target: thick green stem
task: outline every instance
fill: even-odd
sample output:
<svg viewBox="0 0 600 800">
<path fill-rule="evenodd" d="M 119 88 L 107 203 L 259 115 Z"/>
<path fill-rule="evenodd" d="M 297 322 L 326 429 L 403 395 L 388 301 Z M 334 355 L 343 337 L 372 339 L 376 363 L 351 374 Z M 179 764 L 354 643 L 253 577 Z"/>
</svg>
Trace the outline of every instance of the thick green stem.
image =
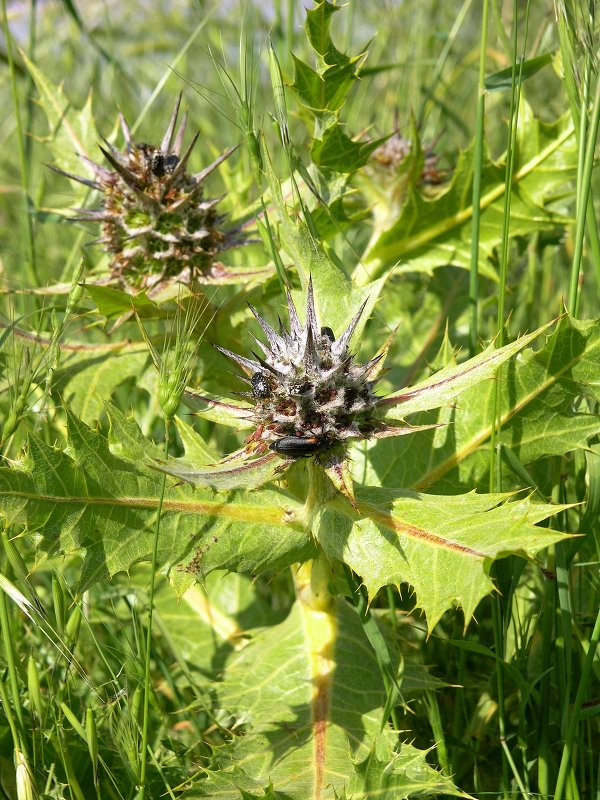
<svg viewBox="0 0 600 800">
<path fill-rule="evenodd" d="M 295 583 L 297 595 L 301 602 L 312 610 L 319 611 L 327 611 L 333 601 L 333 597 L 329 589 L 333 576 L 331 566 L 324 553 L 320 553 L 318 557 L 312 561 L 303 563 L 295 572 Z"/>
</svg>

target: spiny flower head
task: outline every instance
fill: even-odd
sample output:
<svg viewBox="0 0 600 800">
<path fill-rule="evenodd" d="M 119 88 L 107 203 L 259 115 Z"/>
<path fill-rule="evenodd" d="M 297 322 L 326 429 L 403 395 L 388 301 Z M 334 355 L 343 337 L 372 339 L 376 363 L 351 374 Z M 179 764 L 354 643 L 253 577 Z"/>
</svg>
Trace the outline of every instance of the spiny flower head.
<svg viewBox="0 0 600 800">
<path fill-rule="evenodd" d="M 279 334 L 251 307 L 266 337 L 266 344 L 256 340 L 263 352 L 262 356 L 254 353 L 256 360 L 250 360 L 218 346 L 221 351 L 238 362 L 246 372 L 250 390 L 243 395 L 254 399 L 253 419 L 257 427 L 247 440 L 247 451 L 261 453 L 269 447 L 280 455 L 291 458 L 325 453 L 353 438 L 367 438 L 380 426 L 373 413 L 377 400 L 373 388 L 376 382 L 375 371 L 381 355 L 364 364 L 358 364 L 349 349 L 350 340 L 365 308 L 366 301 L 338 339 L 330 328 L 319 324 L 315 308 L 313 286 L 309 281 L 305 324 L 301 323 L 291 296 L 288 291 L 289 332 L 280 321 Z"/>
<path fill-rule="evenodd" d="M 372 153 L 372 161 L 389 172 L 392 177 L 411 153 L 413 146 L 412 140 L 402 137 L 398 131 L 392 135 Z M 439 157 L 433 149 L 434 145 L 421 143 L 423 160 L 420 177 L 420 183 L 429 186 L 436 186 L 442 183 L 448 175 L 438 167 Z"/>
<path fill-rule="evenodd" d="M 102 208 L 97 210 L 80 209 L 78 219 L 99 222 L 101 226 L 101 237 L 96 241 L 105 247 L 110 256 L 110 268 L 112 275 L 126 285 L 141 288 L 151 287 L 166 279 L 176 278 L 187 283 L 219 276 L 223 266 L 216 258 L 222 251 L 245 242 L 239 229 L 222 230 L 221 226 L 225 217 L 217 212 L 218 198 L 204 198 L 204 184 L 206 177 L 236 149 L 232 147 L 202 171 L 194 174 L 187 173 L 187 165 L 199 134 L 195 135 L 185 152 L 181 154 L 187 119 L 186 113 L 175 133 L 181 98 L 177 102 L 160 145 L 156 146 L 135 142 L 124 117 L 119 115 L 126 147 L 123 153 L 104 140 L 101 150 L 112 169 L 107 169 L 82 156 L 83 160 L 92 171 L 95 179 L 89 180 L 54 168 L 59 172 L 102 193 Z"/>
</svg>

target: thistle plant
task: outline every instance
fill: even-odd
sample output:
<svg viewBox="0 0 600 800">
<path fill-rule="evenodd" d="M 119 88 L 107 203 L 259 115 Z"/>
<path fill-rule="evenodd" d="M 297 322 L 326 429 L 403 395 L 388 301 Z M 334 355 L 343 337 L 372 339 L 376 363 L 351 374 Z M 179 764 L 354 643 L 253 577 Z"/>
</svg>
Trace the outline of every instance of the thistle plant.
<svg viewBox="0 0 600 800">
<path fill-rule="evenodd" d="M 364 301 L 344 331 L 337 336 L 331 328 L 320 324 L 316 310 L 313 285 L 311 277 L 308 283 L 305 322 L 300 321 L 291 293 L 287 291 L 289 330 L 279 320 L 279 333 L 250 305 L 251 310 L 263 331 L 267 342 L 256 341 L 263 352 L 263 356 L 253 353 L 255 359 L 248 359 L 222 347 L 216 348 L 241 365 L 250 389 L 242 394 L 254 403 L 249 413 L 254 429 L 247 437 L 242 457 L 261 455 L 269 449 L 287 466 L 299 458 L 312 457 L 326 470 L 336 485 L 353 500 L 347 462 L 348 445 L 351 441 L 401 435 L 413 432 L 415 428 L 402 422 L 385 422 L 378 412 L 382 400 L 373 390 L 381 377 L 384 360 L 393 338 L 393 333 L 379 352 L 364 364 L 358 364 L 349 345 L 368 301 Z M 419 430 L 433 426 L 418 426 Z"/>
<path fill-rule="evenodd" d="M 137 289 L 154 287 L 166 280 L 175 280 L 187 284 L 219 280 L 226 270 L 218 258 L 224 251 L 244 243 L 245 239 L 239 228 L 223 229 L 224 217 L 217 208 L 220 198 L 205 197 L 205 180 L 236 148 L 229 148 L 208 166 L 196 173 L 187 173 L 188 162 L 199 137 L 197 132 L 186 150 L 182 153 L 187 121 L 186 113 L 175 132 L 181 101 L 180 94 L 159 146 L 136 142 L 124 116 L 120 114 L 120 122 L 126 148 L 123 153 L 106 140 L 101 150 L 110 168 L 103 167 L 82 154 L 81 159 L 94 174 L 93 180 L 78 176 L 55 167 L 56 171 L 101 193 L 103 206 L 99 209 L 79 209 L 76 219 L 101 223 L 101 236 L 97 241 L 110 255 L 109 267 L 112 278 L 123 284 Z"/>
<path fill-rule="evenodd" d="M 90 101 L 80 110 L 50 78 L 82 45 L 82 64 L 89 65 L 89 45 L 98 30 L 112 55 L 110 31 L 100 29 L 59 48 L 47 27 L 23 61 L 34 82 L 14 80 L 16 93 L 35 88 L 51 134 L 40 142 L 41 114 L 25 122 L 28 156 L 23 231 L 31 223 L 42 296 L 62 291 L 79 248 L 66 225 L 52 226 L 60 199 L 52 184 L 36 187 L 36 168 L 48 159 L 101 198 L 96 216 L 104 238 L 122 248 L 110 253 L 112 277 L 129 291 L 75 282 L 65 302 L 31 306 L 29 293 L 12 297 L 8 317 L 0 319 L 0 358 L 10 389 L 0 396 L 5 420 L 0 469 L 0 752 L 9 794 L 143 799 L 587 796 L 597 787 L 594 664 L 600 635 L 597 570 L 600 320 L 564 317 L 547 328 L 569 283 L 563 233 L 578 219 L 581 236 L 600 97 L 592 53 L 567 64 L 568 31 L 559 37 L 566 77 L 574 80 L 573 107 L 581 119 L 561 115 L 560 82 L 551 74 L 550 53 L 531 58 L 523 15 L 496 14 L 498 25 L 484 25 L 486 73 L 494 66 L 487 55 L 506 49 L 514 67 L 486 77 L 486 130 L 496 150 L 503 147 L 504 89 L 523 91 L 505 154 L 489 158 L 480 129 L 470 145 L 478 88 L 463 53 L 476 52 L 478 31 L 464 5 L 460 26 L 443 3 L 415 10 L 391 3 L 385 26 L 390 32 L 420 21 L 426 36 L 380 37 L 379 63 L 346 52 L 351 35 L 380 23 L 371 4 L 353 4 L 343 45 L 329 26 L 341 5 L 317 0 L 307 12 L 303 44 L 293 4 L 281 4 L 269 54 L 280 151 L 262 128 L 265 71 L 248 57 L 240 81 L 250 159 L 239 158 L 227 176 L 233 220 L 248 219 L 262 206 L 246 192 L 253 178 L 265 193 L 258 225 L 265 249 L 232 254 L 228 275 L 259 266 L 273 279 L 245 299 L 226 291 L 209 304 L 217 311 L 206 334 L 221 352 L 200 344 L 193 329 L 195 291 L 174 283 L 221 281 L 225 242 L 187 236 L 199 227 L 236 237 L 217 204 L 195 186 L 176 112 L 168 139 L 146 145 L 122 121 L 122 153 L 105 143 L 106 162 L 94 158 L 98 141 Z M 191 18 L 139 6 L 145 25 L 124 27 L 116 60 L 142 83 L 126 89 L 150 96 L 159 77 L 146 55 Z M 363 130 L 391 130 L 394 98 L 406 97 L 425 130 L 444 129 L 448 151 L 458 154 L 444 184 L 415 126 L 384 141 L 365 141 Z M 223 42 L 224 57 L 239 36 L 212 28 L 221 12 L 201 18 L 170 67 L 207 74 L 202 56 Z M 587 281 L 571 292 L 568 304 L 583 316 L 596 311 L 592 268 L 599 269 L 600 249 L 577 236 L 571 278 Z M 8 289 L 28 266 L 16 246 L 15 192 L 6 193 L 9 224 L 3 250 Z M 85 294 L 105 317 L 139 317 L 145 343 L 104 330 Z M 531 4 L 531 27 L 555 40 L 551 3 Z M 58 37 L 71 28 L 57 5 L 40 7 L 31 25 L 46 25 L 50 14 Z M 463 272 L 476 254 L 479 296 L 469 295 Z M 534 81 L 543 81 L 529 99 L 545 99 L 544 123 L 525 103 Z M 204 132 L 224 130 L 223 118 L 202 109 Z M 477 331 L 475 355 L 465 360 L 454 348 Z M 157 307 L 181 293 L 188 316 Z M 418 79 L 408 80 L 387 64 L 418 64 Z M 13 175 L 12 126 L 7 127 L 7 176 Z M 440 54 L 429 23 L 449 34 Z M 501 24 L 513 25 L 514 42 L 500 41 Z M 473 202 L 472 176 L 480 174 L 480 202 Z M 159 255 L 189 247 L 187 261 Z M 474 146 L 483 147 L 481 170 L 474 170 Z M 479 229 L 479 248 L 472 249 L 472 220 Z M 195 413 L 178 415 L 182 398 Z M 76 98 L 88 88 L 66 83 Z M 297 135 L 299 124 L 310 123 L 307 137 Z"/>
</svg>

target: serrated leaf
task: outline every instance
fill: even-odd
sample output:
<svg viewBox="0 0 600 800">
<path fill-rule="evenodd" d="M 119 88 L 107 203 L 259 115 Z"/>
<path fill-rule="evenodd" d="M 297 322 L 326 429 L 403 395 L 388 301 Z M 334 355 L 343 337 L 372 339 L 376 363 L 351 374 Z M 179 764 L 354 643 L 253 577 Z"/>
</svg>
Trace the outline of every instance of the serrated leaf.
<svg viewBox="0 0 600 800">
<path fill-rule="evenodd" d="M 305 29 L 316 58 L 316 70 L 294 56 L 294 88 L 300 101 L 314 116 L 316 124 L 310 151 L 313 163 L 324 169 L 345 173 L 354 172 L 364 165 L 373 151 L 383 140 L 355 141 L 344 131 L 340 122 L 340 111 L 352 86 L 359 78 L 360 69 L 367 53 L 351 56 L 341 53 L 334 45 L 330 35 L 330 19 L 339 8 L 326 1 L 317 3 L 314 9 L 307 10 Z"/>
<path fill-rule="evenodd" d="M 410 486 L 421 490 L 435 485 L 436 491 L 455 492 L 486 480 L 489 467 L 489 443 L 492 430 L 494 397 L 499 383 L 501 430 L 497 440 L 509 448 L 524 465 L 545 456 L 562 455 L 582 446 L 600 429 L 600 420 L 583 398 L 600 399 L 600 320 L 576 321 L 565 315 L 541 350 L 526 349 L 508 366 L 502 369 L 496 381 L 481 383 L 461 393 L 456 406 L 442 410 L 436 420 L 443 426 L 435 431 L 395 440 L 385 440 L 370 446 L 366 452 L 356 451 L 353 456 L 355 471 L 366 483 L 387 486 Z M 410 421 L 417 422 L 431 419 L 431 415 L 425 414 Z"/>
<path fill-rule="evenodd" d="M 123 452 L 126 443 L 135 462 L 113 455 L 105 438 L 68 413 L 68 447 L 66 452 L 48 446 L 34 437 L 31 438 L 26 461 L 16 467 L 0 469 L 0 512 L 7 521 L 21 524 L 38 537 L 40 549 L 50 552 L 85 553 L 80 590 L 151 557 L 161 475 L 137 460 L 139 454 L 146 451 L 145 440 L 134 424 L 111 428 L 111 443 L 117 452 Z M 302 507 L 282 491 L 264 490 L 259 493 L 232 492 L 225 501 L 208 490 L 196 490 L 185 485 L 167 488 L 162 514 L 157 564 L 165 570 L 194 559 L 194 568 L 204 575 L 217 568 L 257 573 L 266 569 L 276 569 L 311 557 L 314 547 L 300 523 Z M 145 461 L 150 462 L 156 451 L 149 445 Z"/>
<path fill-rule="evenodd" d="M 293 87 L 296 91 L 302 103 L 313 112 L 319 112 L 320 122 L 323 126 L 326 111 L 335 112 L 340 108 L 350 87 L 355 79 L 355 68 L 353 63 L 348 63 L 343 69 L 329 68 L 322 74 L 314 70 L 304 62 L 293 55 L 295 77 Z M 332 122 L 336 116 L 332 116 Z"/>
<path fill-rule="evenodd" d="M 100 314 L 108 319 L 119 317 L 125 314 L 131 314 L 134 310 L 140 318 L 147 319 L 160 316 L 160 307 L 143 292 L 133 295 L 120 289 L 108 286 L 103 286 L 92 284 L 86 284 L 85 289 L 96 305 Z"/>
<path fill-rule="evenodd" d="M 25 53 L 21 51 L 21 56 L 29 71 L 38 91 L 41 105 L 46 115 L 50 136 L 48 142 L 56 165 L 63 170 L 76 174 L 81 174 L 82 162 L 78 156 L 82 155 L 93 160 L 99 139 L 92 112 L 92 101 L 90 93 L 83 109 L 79 111 L 73 109 L 62 88 L 54 86 L 37 66 L 31 62 Z"/>
<path fill-rule="evenodd" d="M 437 496 L 396 489 L 356 488 L 357 513 L 346 501 L 336 498 L 317 512 L 313 527 L 313 533 L 329 557 L 347 563 L 362 579 L 372 599 L 383 586 L 407 583 L 416 594 L 416 605 L 424 611 L 430 631 L 445 611 L 455 606 L 461 606 L 467 624 L 481 599 L 494 589 L 489 574 L 490 566 L 495 559 L 514 553 L 532 556 L 540 550 L 568 536 L 535 524 L 557 513 L 564 507 L 536 504 L 527 499 L 509 502 L 507 494 Z"/>
<path fill-rule="evenodd" d="M 391 419 L 401 419 L 414 412 L 434 409 L 450 403 L 463 391 L 493 377 L 498 368 L 546 330 L 554 322 L 550 322 L 531 333 L 523 336 L 509 344 L 497 349 L 490 345 L 482 352 L 467 361 L 457 365 L 452 364 L 410 388 L 381 399 L 378 404 L 384 418 Z"/>
<path fill-rule="evenodd" d="M 313 139 L 310 152 L 313 162 L 322 169 L 345 173 L 353 172 L 365 165 L 375 149 L 385 141 L 385 137 L 367 141 L 354 141 L 338 126 L 327 128 L 320 139 Z"/>
<path fill-rule="evenodd" d="M 208 464 L 200 468 L 187 462 L 187 450 L 185 459 L 165 459 L 164 454 L 156 447 L 145 440 L 133 418 L 128 418 L 115 407 L 108 407 L 107 412 L 111 425 L 111 451 L 128 460 L 145 463 L 146 467 L 152 467 L 182 481 L 186 481 L 194 486 L 209 487 L 219 491 L 243 488 L 254 489 L 272 479 L 288 465 L 272 451 L 263 456 L 250 460 L 240 456 L 235 458 L 229 457 L 220 462 Z M 189 432 L 186 439 L 190 440 Z"/>
<path fill-rule="evenodd" d="M 472 146 L 460 155 L 450 182 L 431 199 L 414 187 L 408 189 L 402 208 L 390 207 L 384 230 L 372 239 L 369 251 L 362 256 L 368 271 L 357 267 L 356 278 L 359 283 L 379 275 L 391 266 L 398 265 L 395 271 L 430 271 L 444 264 L 469 268 L 471 239 L 473 158 Z M 557 190 L 573 178 L 576 169 L 577 155 L 572 121 L 569 113 L 550 125 L 535 118 L 527 105 L 523 103 L 519 118 L 512 187 L 510 236 L 523 235 L 567 224 L 570 219 L 549 209 L 547 205 Z M 491 277 L 496 275 L 486 264 L 493 249 L 500 244 L 502 236 L 505 187 L 505 155 L 495 162 L 486 157 L 482 168 L 479 268 Z"/>
<path fill-rule="evenodd" d="M 393 750 L 384 737 L 380 737 L 368 758 L 356 765 L 343 800 L 403 800 L 410 797 L 432 795 L 436 797 L 447 795 L 470 797 L 457 789 L 449 778 L 432 768 L 424 758 L 424 753 L 411 745 L 403 743 L 397 752 Z"/>
<path fill-rule="evenodd" d="M 223 460 L 199 469 L 194 465 L 181 459 L 156 462 L 156 468 L 162 472 L 196 486 L 205 487 L 210 487 L 218 491 L 222 491 L 242 488 L 255 489 L 270 481 L 287 469 L 288 465 L 280 456 L 270 451 L 265 454 L 254 458 L 239 457 L 234 459 L 228 457 Z"/>
<path fill-rule="evenodd" d="M 379 736 L 385 693 L 377 663 L 355 610 L 340 599 L 325 610 L 317 610 L 298 600 L 285 621 L 257 634 L 247 646 L 231 658 L 218 691 L 221 705 L 233 712 L 239 711 L 247 721 L 247 729 L 235 744 L 234 763 L 260 782 L 269 779 L 275 790 L 291 800 L 337 796 L 352 787 L 358 792 L 364 770 L 354 766 L 369 757 L 373 740 Z M 405 773 L 406 780 L 413 778 L 412 792 L 432 793 L 443 784 L 451 791 L 454 787 L 426 764 L 425 752 L 409 748 L 414 760 Z M 378 774 L 390 769 L 390 764 L 382 761 Z M 370 776 L 375 782 L 375 766 Z"/>
<path fill-rule="evenodd" d="M 194 776 L 192 788 L 186 790 L 180 796 L 181 800 L 198 800 L 202 798 L 210 798 L 216 800 L 288 800 L 285 796 L 256 781 L 240 769 L 234 766 L 233 769 L 222 770 L 218 771 L 212 770 L 204 770 Z"/>
<path fill-rule="evenodd" d="M 336 6 L 327 0 L 318 0 L 313 9 L 307 9 L 305 28 L 309 42 L 316 54 L 320 56 L 324 65 L 344 65 L 349 58 L 337 50 L 333 44 L 330 34 L 331 19 L 336 12 L 340 10 L 340 6 Z"/>
</svg>

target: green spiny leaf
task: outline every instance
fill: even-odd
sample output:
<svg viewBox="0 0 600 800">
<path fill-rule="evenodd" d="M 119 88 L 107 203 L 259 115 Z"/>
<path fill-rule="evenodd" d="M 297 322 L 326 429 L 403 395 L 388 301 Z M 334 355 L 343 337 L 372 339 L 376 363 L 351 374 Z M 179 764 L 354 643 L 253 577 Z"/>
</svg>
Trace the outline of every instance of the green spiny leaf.
<svg viewBox="0 0 600 800">
<path fill-rule="evenodd" d="M 553 323 L 551 321 L 532 333 L 524 335 L 514 342 L 497 349 L 491 345 L 476 356 L 458 365 L 451 364 L 413 387 L 385 397 L 379 404 L 383 410 L 385 418 L 399 419 L 415 412 L 438 408 L 451 402 L 463 391 L 493 377 L 498 368 L 542 333 Z"/>
<path fill-rule="evenodd" d="M 585 399 L 600 400 L 598 377 L 600 373 L 600 320 L 576 321 L 565 315 L 541 350 L 526 349 L 510 364 L 499 371 L 501 430 L 498 441 L 510 448 L 521 463 L 526 464 L 543 457 L 566 454 L 585 444 L 599 429 L 600 421 Z M 489 444 L 493 419 L 492 411 L 497 381 L 488 381 L 470 387 L 461 393 L 455 407 L 443 409 L 433 420 L 431 414 L 423 414 L 410 420 L 416 424 L 435 421 L 443 425 L 437 430 L 391 440 L 383 440 L 368 448 L 366 456 L 357 451 L 354 456 L 356 474 L 368 483 L 387 486 L 411 486 L 422 490 L 435 485 L 437 491 L 454 492 L 485 481 L 489 467 Z M 435 377 L 461 368 L 451 366 L 427 380 L 435 382 Z"/>
<path fill-rule="evenodd" d="M 32 436 L 26 460 L 17 466 L 0 468 L 0 513 L 10 523 L 19 523 L 35 534 L 40 548 L 47 552 L 85 553 L 80 590 L 150 558 L 161 475 L 144 464 L 151 463 L 157 449 L 146 443 L 138 428 L 113 410 L 110 442 L 116 453 L 123 453 L 125 445 L 135 462 L 114 455 L 103 436 L 68 412 L 68 447 L 63 453 Z M 287 565 L 310 557 L 314 549 L 300 522 L 302 510 L 299 504 L 280 491 L 264 491 L 259 494 L 238 492 L 230 495 L 226 502 L 208 490 L 194 490 L 186 485 L 167 489 L 161 521 L 158 563 L 164 570 L 194 560 L 194 568 L 202 574 L 221 568 L 254 573 Z"/>
<path fill-rule="evenodd" d="M 342 600 L 337 600 L 328 609 L 316 611 L 298 601 L 284 622 L 258 633 L 247 646 L 230 658 L 220 690 L 220 702 L 230 710 L 242 714 L 248 721 L 247 730 L 235 745 L 234 760 L 258 781 L 270 779 L 276 792 L 281 792 L 290 800 L 304 800 L 308 797 L 322 797 L 326 788 L 340 794 L 346 791 L 349 797 L 372 797 L 366 791 L 367 785 L 383 780 L 394 759 L 390 742 L 394 738 L 388 730 L 386 760 L 371 766 L 367 783 L 363 764 L 370 757 L 372 741 L 379 736 L 385 693 L 377 663 L 356 612 Z M 394 785 L 400 790 L 403 778 L 412 791 L 425 795 L 439 792 L 442 785 L 452 794 L 456 788 L 427 765 L 424 752 L 408 747 L 412 760 L 396 763 Z M 357 647 L 361 655 L 356 659 Z"/>
<path fill-rule="evenodd" d="M 22 51 L 21 55 L 34 81 L 40 96 L 40 101 L 46 115 L 50 132 L 49 145 L 56 165 L 66 171 L 80 175 L 81 167 L 80 155 L 93 160 L 99 138 L 92 113 L 92 100 L 90 94 L 82 110 L 77 111 L 72 108 L 61 87 L 54 86 L 37 66 L 35 66 Z"/>
<path fill-rule="evenodd" d="M 356 489 L 357 512 L 346 502 L 336 498 L 317 512 L 312 532 L 330 558 L 343 561 L 362 578 L 372 599 L 383 586 L 408 584 L 416 594 L 416 604 L 426 613 L 429 630 L 433 628 L 445 611 L 456 605 L 462 607 L 467 624 L 481 599 L 494 589 L 489 573 L 492 560 L 514 553 L 531 556 L 568 535 L 535 525 L 558 512 L 564 507 L 536 504 L 527 499 L 508 502 L 507 494 L 467 494 L 448 497 L 420 494 L 406 490 Z"/>
</svg>

